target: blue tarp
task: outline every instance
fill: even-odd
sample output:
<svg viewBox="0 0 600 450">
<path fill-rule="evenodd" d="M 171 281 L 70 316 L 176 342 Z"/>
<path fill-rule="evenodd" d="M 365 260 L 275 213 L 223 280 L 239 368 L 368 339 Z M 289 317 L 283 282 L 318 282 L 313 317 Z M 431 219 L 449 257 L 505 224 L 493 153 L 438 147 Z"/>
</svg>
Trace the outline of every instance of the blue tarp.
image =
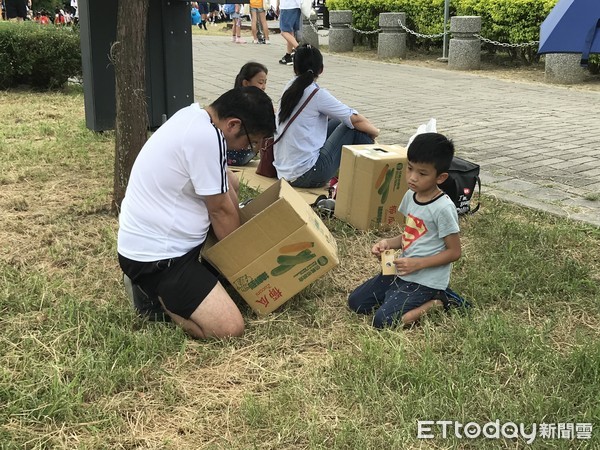
<svg viewBox="0 0 600 450">
<path fill-rule="evenodd" d="M 582 60 L 587 60 L 588 53 L 600 53 L 600 0 L 559 0 L 559 1 L 542 24 L 540 28 L 540 41 L 538 53 L 583 53 Z"/>
</svg>

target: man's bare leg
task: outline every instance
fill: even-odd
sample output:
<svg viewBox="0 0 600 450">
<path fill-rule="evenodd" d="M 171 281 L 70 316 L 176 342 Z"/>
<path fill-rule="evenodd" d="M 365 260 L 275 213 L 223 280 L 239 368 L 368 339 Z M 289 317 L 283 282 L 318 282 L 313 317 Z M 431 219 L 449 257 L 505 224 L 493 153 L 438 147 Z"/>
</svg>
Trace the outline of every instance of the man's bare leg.
<svg viewBox="0 0 600 450">
<path fill-rule="evenodd" d="M 188 320 L 165 309 L 171 318 L 173 322 L 180 326 L 191 336 L 198 339 L 237 337 L 242 335 L 244 331 L 244 320 L 237 306 L 220 283 L 217 283 L 207 296 L 192 314 Z"/>
</svg>

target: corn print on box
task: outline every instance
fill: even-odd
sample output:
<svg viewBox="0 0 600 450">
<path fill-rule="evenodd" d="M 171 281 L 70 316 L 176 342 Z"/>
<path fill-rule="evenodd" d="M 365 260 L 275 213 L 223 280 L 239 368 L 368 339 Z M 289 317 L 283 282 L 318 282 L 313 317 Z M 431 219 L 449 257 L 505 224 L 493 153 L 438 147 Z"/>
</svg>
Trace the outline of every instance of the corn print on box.
<svg viewBox="0 0 600 450">
<path fill-rule="evenodd" d="M 406 177 L 407 151 L 403 146 L 373 144 L 371 145 L 343 146 L 336 199 L 335 216 L 347 222 L 355 228 L 363 230 L 380 228 L 384 229 L 389 227 L 396 222 L 402 224 L 404 219 L 398 210 L 401 201 L 408 188 Z"/>
<path fill-rule="evenodd" d="M 279 180 L 240 210 L 242 226 L 222 240 L 218 242 L 212 237 L 208 239 L 201 255 L 221 272 L 256 313 L 263 315 L 270 313 L 285 303 L 296 294 L 339 264 L 336 242 L 328 229 L 306 201 L 284 180 Z"/>
</svg>

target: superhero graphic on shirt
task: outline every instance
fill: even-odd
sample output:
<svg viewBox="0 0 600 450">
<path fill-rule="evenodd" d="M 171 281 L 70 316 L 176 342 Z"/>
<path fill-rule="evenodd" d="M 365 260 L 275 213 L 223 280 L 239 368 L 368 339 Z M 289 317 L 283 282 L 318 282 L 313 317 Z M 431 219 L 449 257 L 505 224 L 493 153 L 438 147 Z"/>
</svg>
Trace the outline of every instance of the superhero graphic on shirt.
<svg viewBox="0 0 600 450">
<path fill-rule="evenodd" d="M 406 224 L 402 236 L 402 243 L 404 251 L 408 249 L 414 242 L 427 233 L 428 230 L 424 221 L 421 219 L 412 215 L 413 214 L 408 214 L 406 220 Z"/>
</svg>

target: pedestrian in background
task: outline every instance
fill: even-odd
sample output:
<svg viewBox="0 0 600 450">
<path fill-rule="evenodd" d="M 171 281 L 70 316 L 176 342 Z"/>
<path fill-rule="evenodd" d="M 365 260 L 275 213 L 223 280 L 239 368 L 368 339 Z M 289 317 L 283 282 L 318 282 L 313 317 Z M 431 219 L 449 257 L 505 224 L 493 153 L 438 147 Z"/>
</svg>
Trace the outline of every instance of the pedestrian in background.
<svg viewBox="0 0 600 450">
<path fill-rule="evenodd" d="M 5 0 L 6 18 L 10 20 L 22 21 L 27 19 L 27 0 Z"/>
<path fill-rule="evenodd" d="M 244 44 L 247 42 L 241 38 L 241 10 L 242 4 L 235 4 L 234 13 L 231 15 L 233 23 L 232 28 L 232 42 L 240 44 Z"/>
<path fill-rule="evenodd" d="M 270 44 L 268 27 L 266 19 L 264 4 L 264 0 L 250 0 L 251 26 L 252 33 L 253 37 L 253 43 L 257 44 L 261 43 L 258 37 L 258 32 L 257 28 L 259 23 L 262 30 L 263 39 L 263 43 Z"/>
<path fill-rule="evenodd" d="M 287 50 L 285 55 L 279 61 L 280 64 L 291 65 L 293 64 L 293 53 L 298 46 L 298 42 L 296 38 L 296 33 L 300 30 L 301 18 L 301 0 L 277 0 L 277 13 L 279 16 L 281 35 L 286 41 Z"/>
</svg>

